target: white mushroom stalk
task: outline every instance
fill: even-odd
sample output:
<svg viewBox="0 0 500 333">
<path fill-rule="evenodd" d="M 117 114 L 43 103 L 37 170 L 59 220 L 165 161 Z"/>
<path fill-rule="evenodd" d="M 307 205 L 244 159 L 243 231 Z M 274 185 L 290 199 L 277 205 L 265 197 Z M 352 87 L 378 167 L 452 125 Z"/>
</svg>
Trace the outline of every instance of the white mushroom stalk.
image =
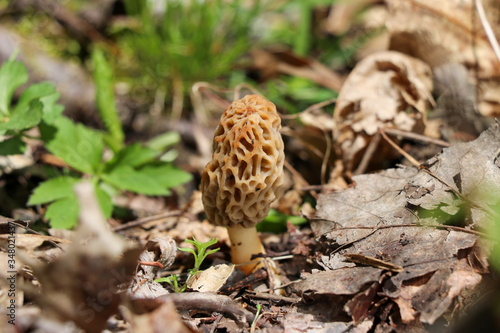
<svg viewBox="0 0 500 333">
<path fill-rule="evenodd" d="M 247 95 L 243 99 L 235 101 L 226 109 L 215 132 L 213 145 L 214 151 L 212 160 L 207 164 L 202 174 L 201 187 L 203 204 L 209 221 L 216 225 L 227 226 L 231 245 L 232 263 L 237 264 L 249 263 L 253 254 L 264 253 L 264 248 L 257 233 L 255 226 L 267 216 L 271 204 L 283 194 L 283 182 L 284 145 L 280 134 L 281 122 L 274 104 L 257 95 Z M 247 274 L 255 268 L 262 266 L 261 259 L 255 259 L 252 263 L 238 267 Z"/>
</svg>

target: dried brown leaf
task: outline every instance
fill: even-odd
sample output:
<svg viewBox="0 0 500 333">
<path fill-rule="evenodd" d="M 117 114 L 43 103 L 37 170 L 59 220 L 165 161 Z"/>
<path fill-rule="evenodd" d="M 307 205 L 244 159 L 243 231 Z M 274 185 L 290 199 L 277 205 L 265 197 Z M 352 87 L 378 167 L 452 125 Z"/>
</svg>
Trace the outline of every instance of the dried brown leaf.
<svg viewBox="0 0 500 333">
<path fill-rule="evenodd" d="M 24 249 L 30 253 L 39 247 L 45 242 L 48 241 L 65 244 L 70 244 L 71 242 L 67 240 L 52 236 L 45 235 L 31 234 L 16 234 L 16 247 Z M 0 246 L 1 246 L 8 241 L 8 235 L 0 235 Z"/>
<path fill-rule="evenodd" d="M 404 267 L 404 272 L 394 273 L 383 282 L 379 295 L 388 297 L 398 304 L 404 325 L 417 318 L 424 323 L 433 323 L 449 308 L 453 301 L 464 289 L 476 287 L 482 277 L 476 270 L 474 262 L 484 262 L 484 252 L 477 247 L 478 236 L 466 229 L 442 228 L 442 222 L 453 222 L 462 225 L 486 226 L 491 220 L 490 206 L 494 205 L 500 197 L 500 169 L 497 164 L 497 157 L 500 146 L 500 124 L 496 124 L 472 142 L 453 145 L 426 163 L 430 173 L 413 167 L 386 170 L 377 174 L 355 176 L 356 187 L 320 196 L 317 209 L 317 219 L 311 223 L 314 231 L 339 247 L 328 259 L 322 258 L 323 267 L 328 268 L 329 261 L 335 264 L 335 257 L 347 253 L 357 253 L 364 256 L 372 257 Z M 300 292 L 310 291 L 314 294 L 337 295 L 349 293 L 355 295 L 365 290 L 367 283 L 378 281 L 383 270 L 368 266 L 357 266 L 312 274 L 296 286 Z M 468 252 L 471 256 L 472 261 L 467 259 Z M 433 228 L 424 225 L 440 227 Z"/>
<path fill-rule="evenodd" d="M 203 292 L 217 292 L 223 286 L 234 271 L 234 265 L 219 264 L 219 265 L 212 266 L 207 269 L 197 273 L 188 280 L 188 287 L 196 291 Z"/>
<path fill-rule="evenodd" d="M 500 114 L 500 99 L 496 93 L 500 88 L 500 80 L 498 79 L 500 71 L 500 65 L 486 36 L 476 12 L 473 0 L 464 1 L 458 0 L 443 1 L 421 0 L 406 1 L 390 0 L 387 2 L 390 15 L 386 23 L 386 27 L 391 35 L 390 48 L 413 56 L 422 60 L 434 68 L 449 63 L 458 63 L 470 69 L 469 78 L 471 82 L 476 82 L 477 87 L 479 111 L 484 115 L 491 116 Z M 500 26 L 497 19 L 500 8 L 495 0 L 482 0 L 484 7 L 498 39 L 500 38 Z"/>
<path fill-rule="evenodd" d="M 341 148 L 345 165 L 351 170 L 356 166 L 371 139 L 377 132 L 379 128 L 388 127 L 418 133 L 423 133 L 425 126 L 425 113 L 432 101 L 432 76 L 430 67 L 421 61 L 398 52 L 387 51 L 371 55 L 359 63 L 351 73 L 344 84 L 340 92 L 334 114 L 335 126 L 334 138 Z M 384 159 L 391 150 L 381 151 L 377 154 L 379 159 Z"/>
</svg>

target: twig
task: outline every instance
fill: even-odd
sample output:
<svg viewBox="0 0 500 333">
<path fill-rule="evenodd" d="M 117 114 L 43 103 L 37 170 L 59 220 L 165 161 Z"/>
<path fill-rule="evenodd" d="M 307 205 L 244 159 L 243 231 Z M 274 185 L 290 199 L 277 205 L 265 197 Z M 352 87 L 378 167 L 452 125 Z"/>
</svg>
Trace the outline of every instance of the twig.
<svg viewBox="0 0 500 333">
<path fill-rule="evenodd" d="M 475 235 L 490 239 L 494 239 L 493 237 L 485 233 L 478 231 L 463 228 L 463 227 L 454 226 L 438 224 L 434 225 L 420 224 L 412 223 L 414 224 L 400 224 L 394 225 L 372 226 L 364 226 L 342 227 L 336 228 L 331 231 L 345 230 L 368 229 L 375 229 L 375 231 L 382 229 L 394 228 L 415 227 L 425 227 L 458 231 Z M 310 221 L 324 221 L 335 222 L 330 220 L 322 218 L 314 218 Z M 349 245 L 353 242 L 346 244 L 350 244 Z"/>
<path fill-rule="evenodd" d="M 481 22 L 490 43 L 499 62 L 500 62 L 500 47 L 493 31 L 490 24 L 489 23 L 485 13 L 484 8 L 480 0 L 475 0 L 476 8 Z"/>
<path fill-rule="evenodd" d="M 304 186 L 299 189 L 302 191 L 322 191 L 327 190 L 332 191 L 336 191 L 345 189 L 345 187 L 337 186 L 339 185 L 327 184 L 323 185 L 320 184 L 316 185 Z"/>
<path fill-rule="evenodd" d="M 381 228 L 377 227 L 374 227 L 374 230 L 368 234 L 364 236 L 347 243 L 344 244 L 340 246 L 331 252 L 331 254 L 338 252 L 343 249 L 352 245 L 353 244 L 363 240 L 369 237 L 375 233 Z M 336 228 L 335 230 L 337 230 Z"/>
<path fill-rule="evenodd" d="M 260 292 L 250 291 L 251 290 L 247 291 L 247 296 L 251 298 L 265 299 L 268 300 L 279 302 L 294 303 L 292 304 L 298 303 L 302 301 L 302 298 L 298 297 L 289 297 L 273 294 Z"/>
<path fill-rule="evenodd" d="M 326 66 L 317 61 L 312 59 L 307 59 L 308 66 L 295 66 L 285 62 L 278 61 L 276 66 L 276 70 L 281 73 L 304 78 L 308 79 L 334 91 L 339 91 L 342 86 L 343 80 L 339 75 Z"/>
<path fill-rule="evenodd" d="M 385 129 L 379 128 L 379 132 L 382 136 L 390 145 L 415 166 L 419 168 L 420 168 L 421 164 L 405 151 L 391 140 L 386 134 L 384 130 Z"/>
<path fill-rule="evenodd" d="M 376 134 L 372 139 L 365 152 L 357 168 L 354 172 L 355 173 L 352 174 L 357 175 L 361 174 L 365 172 L 379 144 L 381 136 L 380 133 L 376 133 Z"/>
<path fill-rule="evenodd" d="M 310 144 L 303 140 L 301 140 L 301 143 L 317 156 L 323 160 L 324 156 L 323 152 L 318 149 L 318 148 L 311 144 Z M 283 127 L 282 130 L 282 135 L 285 135 L 293 138 L 297 138 L 300 137 L 300 133 L 288 127 Z M 316 135 L 315 138 L 319 138 Z"/>
<path fill-rule="evenodd" d="M 452 145 L 451 144 L 447 142 L 442 140 L 429 137 L 415 133 L 411 132 L 403 131 L 398 129 L 392 128 L 383 128 L 383 131 L 387 134 L 395 136 L 400 136 L 404 138 L 409 139 L 423 143 L 429 143 L 445 147 L 449 147 Z"/>
<path fill-rule="evenodd" d="M 243 98 L 244 96 L 241 95 L 241 92 L 243 89 L 244 88 L 248 89 L 251 93 L 259 95 L 263 95 L 261 92 L 251 85 L 247 83 L 244 82 L 239 84 L 234 88 L 234 95 L 233 99 L 235 100 Z"/>
<path fill-rule="evenodd" d="M 269 289 L 261 290 L 261 293 L 268 293 L 277 289 L 282 289 L 294 284 L 304 281 L 302 279 L 298 279 L 285 284 L 283 284 L 279 286 L 274 287 L 273 289 Z"/>
<path fill-rule="evenodd" d="M 178 216 L 182 214 L 182 210 L 174 210 L 176 211 L 171 211 L 156 215 L 143 218 L 122 224 L 117 226 L 112 229 L 115 231 L 119 231 L 133 227 L 139 226 L 146 223 L 162 219 L 169 217 Z"/>
<path fill-rule="evenodd" d="M 164 265 L 159 262 L 152 262 L 140 261 L 138 262 L 140 265 L 147 266 L 157 267 L 161 269 L 164 268 Z"/>
<path fill-rule="evenodd" d="M 195 83 L 192 87 L 190 93 L 191 101 L 192 101 L 196 117 L 201 124 L 206 125 L 208 124 L 208 120 L 207 111 L 204 105 L 202 96 L 202 92 L 205 91 L 212 90 L 221 93 L 228 93 L 232 91 L 231 89 L 222 88 L 207 82 L 200 81 Z M 211 93 L 209 94 L 206 92 L 205 94 L 210 97 L 212 101 L 216 102 L 224 110 L 229 105 L 228 101 L 223 99 L 216 95 Z"/>
<path fill-rule="evenodd" d="M 304 110 L 298 113 L 294 114 L 280 114 L 281 119 L 286 119 L 288 120 L 300 118 L 301 114 L 304 113 L 319 109 L 325 106 L 329 105 L 333 103 L 336 103 L 337 99 L 338 98 L 334 98 L 318 103 L 314 104 L 310 106 Z"/>
<path fill-rule="evenodd" d="M 394 272 L 400 273 L 404 271 L 404 267 L 373 257 L 364 255 L 357 253 L 347 253 L 342 255 L 349 261 L 359 264 L 380 268 Z"/>
<path fill-rule="evenodd" d="M 332 142 L 330 135 L 325 130 L 321 129 L 323 133 L 325 138 L 326 144 L 325 152 L 321 167 L 321 184 L 325 184 L 326 182 L 326 172 L 331 152 Z"/>
<path fill-rule="evenodd" d="M 22 228 L 26 230 L 27 232 L 41 236 L 46 237 L 45 241 L 49 242 L 49 243 L 58 248 L 63 252 L 65 252 L 65 250 L 60 246 L 58 244 L 51 240 L 49 238 L 53 236 L 46 236 L 28 227 L 28 224 L 27 222 L 21 221 L 19 222 L 23 222 L 27 224 L 26 226 L 25 226 L 17 221 L 15 220 L 13 220 L 9 222 L 11 222 L 17 226 Z M 63 241 L 67 241 L 68 243 L 72 243 L 69 240 L 61 239 Z"/>
<path fill-rule="evenodd" d="M 240 323 L 251 323 L 254 318 L 254 314 L 240 306 L 227 296 L 208 293 L 192 292 L 190 293 L 179 293 L 163 295 L 153 299 L 137 299 L 132 301 L 133 305 L 139 306 L 145 309 L 151 310 L 155 308 L 159 305 L 171 301 L 173 301 L 178 310 L 182 311 L 187 310 L 193 310 L 223 313 L 234 319 Z"/>
<path fill-rule="evenodd" d="M 210 331 L 210 333 L 215 333 L 216 330 L 219 323 L 223 317 L 221 314 L 217 314 L 216 320 L 213 322 L 212 327 Z"/>
<path fill-rule="evenodd" d="M 255 282 L 262 281 L 266 280 L 268 278 L 268 274 L 266 270 L 261 268 L 262 269 L 259 269 L 254 273 L 239 281 L 229 286 L 224 286 L 221 290 L 221 292 L 225 294 L 229 294 L 233 293 L 233 292 L 244 288 L 248 286 L 249 286 Z"/>
<path fill-rule="evenodd" d="M 297 180 L 305 185 L 304 187 L 310 187 L 310 184 L 303 177 L 288 161 L 284 160 L 284 166 Z M 310 192 L 312 196 L 316 199 L 317 199 L 318 195 L 314 190 L 311 190 Z"/>
</svg>

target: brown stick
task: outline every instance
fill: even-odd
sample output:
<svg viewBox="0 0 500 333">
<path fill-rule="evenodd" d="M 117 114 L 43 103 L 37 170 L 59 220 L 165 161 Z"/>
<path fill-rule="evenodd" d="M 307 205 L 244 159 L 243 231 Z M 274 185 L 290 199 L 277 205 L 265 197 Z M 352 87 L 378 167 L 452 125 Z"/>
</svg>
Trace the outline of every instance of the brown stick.
<svg viewBox="0 0 500 333">
<path fill-rule="evenodd" d="M 204 293 L 193 292 L 189 293 L 179 293 L 163 295 L 153 299 L 137 299 L 132 301 L 132 304 L 137 307 L 147 310 L 151 310 L 164 303 L 171 301 L 173 301 L 178 310 L 192 310 L 223 313 L 234 319 L 239 323 L 251 323 L 254 318 L 254 314 L 240 306 L 230 298 L 228 296 L 209 293 Z"/>
<path fill-rule="evenodd" d="M 247 296 L 251 298 L 263 299 L 270 300 L 278 302 L 293 303 L 299 303 L 302 299 L 303 298 L 297 297 L 289 297 L 273 294 L 257 292 L 252 291 L 248 291 L 246 295 Z"/>
<path fill-rule="evenodd" d="M 122 224 L 117 226 L 112 229 L 115 231 L 119 231 L 133 227 L 139 226 L 146 223 L 158 220 L 169 217 L 177 216 L 183 213 L 179 210 L 174 210 L 176 211 L 171 211 L 156 215 L 143 218 Z"/>
<path fill-rule="evenodd" d="M 452 145 L 451 144 L 445 141 L 438 139 L 429 137 L 415 133 L 411 132 L 403 131 L 398 129 L 390 128 L 383 128 L 384 132 L 390 135 L 396 136 L 400 136 L 405 138 L 424 143 L 429 143 L 442 146 L 445 147 L 449 147 Z"/>
<path fill-rule="evenodd" d="M 381 138 L 380 133 L 375 133 L 377 134 L 373 137 L 364 154 L 361 161 L 356 169 L 353 174 L 357 175 L 361 174 L 365 172 L 379 144 Z"/>
</svg>

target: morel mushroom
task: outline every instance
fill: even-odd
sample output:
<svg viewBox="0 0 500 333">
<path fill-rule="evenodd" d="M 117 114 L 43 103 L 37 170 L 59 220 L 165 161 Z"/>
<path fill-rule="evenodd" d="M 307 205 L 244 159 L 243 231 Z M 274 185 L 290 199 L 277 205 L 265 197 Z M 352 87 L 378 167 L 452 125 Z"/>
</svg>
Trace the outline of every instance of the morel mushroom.
<svg viewBox="0 0 500 333">
<path fill-rule="evenodd" d="M 247 95 L 243 99 L 235 101 L 226 109 L 214 134 L 213 147 L 214 151 L 212 160 L 207 164 L 203 172 L 201 182 L 202 199 L 208 219 L 213 224 L 227 227 L 231 245 L 232 263 L 237 264 L 250 262 L 253 254 L 263 253 L 264 249 L 256 230 L 256 225 L 266 217 L 270 209 L 270 204 L 283 194 L 284 176 L 283 178 L 284 146 L 280 133 L 281 121 L 274 104 L 258 95 Z M 262 264 L 258 258 L 251 264 L 238 267 L 247 274 Z"/>
</svg>

